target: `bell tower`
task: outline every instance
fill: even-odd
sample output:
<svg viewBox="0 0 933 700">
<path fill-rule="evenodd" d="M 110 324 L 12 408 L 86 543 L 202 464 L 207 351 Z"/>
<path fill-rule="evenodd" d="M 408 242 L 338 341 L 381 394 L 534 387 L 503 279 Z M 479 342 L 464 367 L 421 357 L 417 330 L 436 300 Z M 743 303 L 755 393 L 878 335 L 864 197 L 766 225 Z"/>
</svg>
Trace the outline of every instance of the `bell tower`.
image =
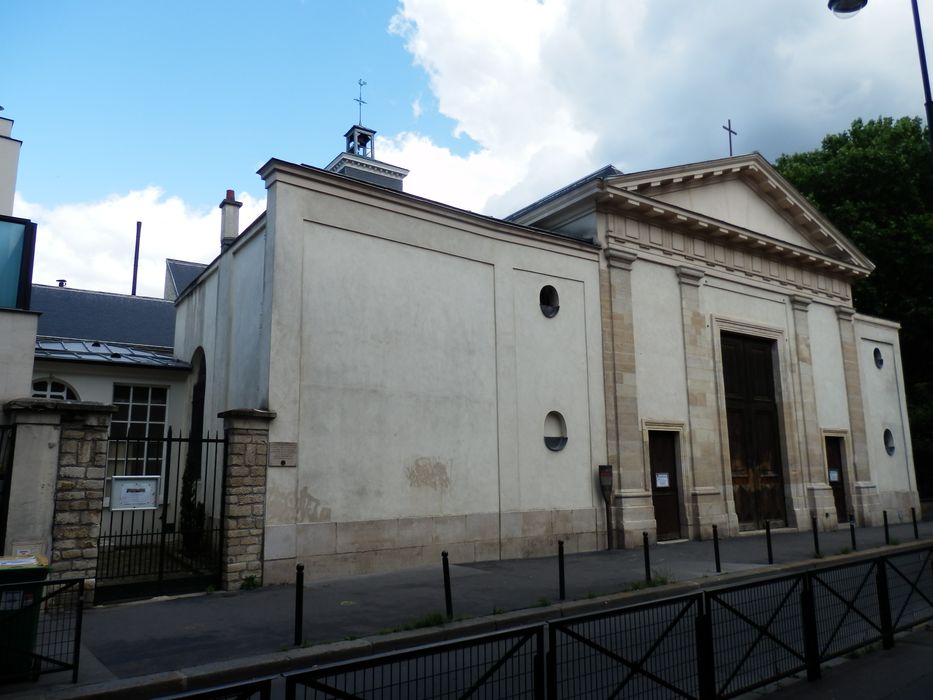
<svg viewBox="0 0 933 700">
<path fill-rule="evenodd" d="M 374 154 L 375 130 L 362 126 L 362 105 L 367 103 L 362 99 L 362 87 L 367 84 L 361 78 L 358 82 L 360 90 L 359 97 L 354 99 L 359 105 L 359 121 L 344 134 L 346 144 L 345 151 L 336 157 L 325 169 L 329 171 L 373 184 L 399 191 L 403 190 L 402 180 L 406 177 L 409 170 L 376 160 Z"/>
</svg>

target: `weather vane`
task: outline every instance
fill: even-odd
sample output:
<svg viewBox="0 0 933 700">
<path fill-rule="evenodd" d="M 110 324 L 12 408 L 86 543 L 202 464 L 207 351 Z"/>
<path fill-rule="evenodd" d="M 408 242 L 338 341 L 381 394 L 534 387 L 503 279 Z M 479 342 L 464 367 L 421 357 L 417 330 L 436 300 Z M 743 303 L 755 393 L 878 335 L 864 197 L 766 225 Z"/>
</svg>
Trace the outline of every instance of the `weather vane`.
<svg viewBox="0 0 933 700">
<path fill-rule="evenodd" d="M 737 132 L 732 129 L 731 124 L 731 119 L 727 119 L 727 125 L 723 125 L 722 128 L 728 132 L 729 146 L 729 156 L 732 157 L 733 155 L 733 148 L 732 139 L 733 135 L 737 135 Z"/>
<path fill-rule="evenodd" d="M 362 106 L 367 103 L 363 100 L 362 95 L 362 87 L 368 84 L 361 77 L 358 81 L 359 89 L 359 97 L 354 99 L 354 101 L 358 102 L 359 108 L 359 119 L 358 124 L 362 127 Z"/>
</svg>

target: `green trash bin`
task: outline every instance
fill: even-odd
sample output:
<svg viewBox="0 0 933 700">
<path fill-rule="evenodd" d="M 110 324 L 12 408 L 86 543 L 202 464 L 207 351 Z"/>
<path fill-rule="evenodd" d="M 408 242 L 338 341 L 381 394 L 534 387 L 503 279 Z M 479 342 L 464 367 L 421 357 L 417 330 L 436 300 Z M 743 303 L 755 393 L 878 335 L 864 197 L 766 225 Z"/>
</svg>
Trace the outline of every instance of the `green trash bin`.
<svg viewBox="0 0 933 700">
<path fill-rule="evenodd" d="M 42 584 L 47 577 L 49 569 L 47 560 L 42 556 L 30 557 L 0 557 L 0 679 L 37 678 L 39 671 L 39 661 L 34 654 L 37 635 L 43 588 Z"/>
</svg>

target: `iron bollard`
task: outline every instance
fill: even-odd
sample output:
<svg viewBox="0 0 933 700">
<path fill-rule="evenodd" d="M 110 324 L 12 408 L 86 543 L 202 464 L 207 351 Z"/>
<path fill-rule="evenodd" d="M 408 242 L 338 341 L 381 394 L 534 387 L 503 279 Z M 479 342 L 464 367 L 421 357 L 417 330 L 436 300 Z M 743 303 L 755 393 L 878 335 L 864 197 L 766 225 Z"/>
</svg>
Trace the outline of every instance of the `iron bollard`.
<svg viewBox="0 0 933 700">
<path fill-rule="evenodd" d="M 448 620 L 453 620 L 453 614 L 451 584 L 449 566 L 448 555 L 448 551 L 442 551 L 442 561 L 445 595 L 446 614 Z"/>
<path fill-rule="evenodd" d="M 766 520 L 765 523 L 766 537 L 768 560 L 769 565 L 774 564 L 772 543 L 771 534 L 771 529 L 770 520 Z"/>
<path fill-rule="evenodd" d="M 917 525 L 916 511 L 915 507 L 911 507 L 911 512 L 913 528 L 915 540 L 919 540 L 918 523 Z"/>
<path fill-rule="evenodd" d="M 888 518 L 887 512 L 885 509 L 883 512 L 883 520 L 884 530 L 885 544 L 890 546 L 890 538 Z"/>
<path fill-rule="evenodd" d="M 717 573 L 721 573 L 721 565 L 719 545 L 718 531 L 718 527 L 715 523 L 712 526 L 714 550 L 715 564 Z"/>
<path fill-rule="evenodd" d="M 560 539 L 558 542 L 558 553 L 559 575 L 559 597 L 561 601 L 565 601 L 565 579 L 564 556 L 564 542 Z"/>
<path fill-rule="evenodd" d="M 849 522 L 850 535 L 852 550 L 853 552 L 857 551 L 856 538 L 855 526 L 854 519 L 854 515 L 850 513 Z"/>
<path fill-rule="evenodd" d="M 650 567 L 649 537 L 648 532 L 643 532 L 643 545 L 644 555 L 645 577 L 646 582 L 650 584 L 652 579 Z"/>
<path fill-rule="evenodd" d="M 811 519 L 814 547 L 814 554 L 816 558 L 820 557 L 819 535 L 818 528 L 818 520 L 816 516 L 812 514 Z"/>
<path fill-rule="evenodd" d="M 296 566 L 296 580 L 295 584 L 296 588 L 295 599 L 294 640 L 295 646 L 300 646 L 303 641 L 303 591 L 304 565 L 299 562 Z"/>
</svg>

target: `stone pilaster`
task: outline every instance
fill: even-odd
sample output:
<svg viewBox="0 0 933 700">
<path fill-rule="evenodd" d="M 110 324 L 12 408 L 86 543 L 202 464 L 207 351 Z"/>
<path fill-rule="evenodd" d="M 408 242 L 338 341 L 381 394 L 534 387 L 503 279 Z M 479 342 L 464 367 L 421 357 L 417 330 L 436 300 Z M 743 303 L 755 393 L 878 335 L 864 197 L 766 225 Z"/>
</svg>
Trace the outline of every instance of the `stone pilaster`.
<svg viewBox="0 0 933 700">
<path fill-rule="evenodd" d="M 637 256 L 629 251 L 607 248 L 605 252 L 608 265 L 607 282 L 601 289 L 604 330 L 604 369 L 606 380 L 607 432 L 609 461 L 616 467 L 614 482 L 617 486 L 612 509 L 616 546 L 632 547 L 641 545 L 642 532 L 647 531 L 653 539 L 656 528 L 650 490 L 643 452 L 643 440 L 639 424 L 631 272 Z M 609 330 L 606 334 L 607 318 Z"/>
<path fill-rule="evenodd" d="M 882 519 L 880 499 L 876 485 L 871 480 L 858 354 L 857 341 L 854 324 L 854 308 L 840 308 L 836 309 L 839 322 L 840 334 L 849 419 L 853 462 L 848 472 L 848 484 L 854 485 L 851 501 L 857 523 L 863 526 L 881 525 Z"/>
<path fill-rule="evenodd" d="M 847 514 L 836 514 L 832 491 L 827 482 L 827 475 L 823 459 L 823 447 L 816 402 L 816 394 L 810 340 L 809 312 L 810 300 L 794 295 L 790 300 L 792 306 L 796 344 L 796 363 L 799 386 L 799 419 L 801 428 L 798 432 L 801 457 L 807 460 L 801 470 L 806 486 L 806 508 L 808 512 L 816 515 L 823 527 L 831 528 L 841 521 L 845 521 Z M 793 503 L 798 525 L 807 526 L 810 518 L 800 518 L 799 504 Z M 831 522 L 827 522 L 824 517 L 828 512 Z M 795 497 L 798 489 L 791 489 Z"/>
<path fill-rule="evenodd" d="M 250 409 L 224 411 L 218 415 L 223 419 L 226 439 L 222 545 L 222 585 L 225 590 L 239 589 L 248 578 L 257 584 L 262 584 L 266 485 L 267 478 L 269 422 L 276 417 L 274 412 Z"/>
<path fill-rule="evenodd" d="M 687 505 L 688 529 L 691 535 L 703 538 L 712 537 L 712 524 L 737 532 L 738 526 L 733 514 L 731 525 L 725 506 L 726 502 L 723 487 L 732 487 L 723 483 L 715 365 L 710 324 L 700 305 L 700 288 L 704 278 L 703 271 L 686 267 L 678 267 L 677 272 L 680 283 L 686 380 L 687 384 L 688 414 L 692 464 L 683 466 L 691 470 L 693 485 L 689 494 L 684 494 Z"/>
<path fill-rule="evenodd" d="M 87 580 L 89 600 L 93 598 L 93 582 L 96 577 L 98 549 L 108 449 L 110 417 L 115 410 L 113 406 L 87 402 L 71 402 L 36 399 L 21 399 L 6 405 L 17 426 L 17 439 L 12 478 L 11 508 L 36 508 L 37 512 L 27 513 L 33 521 L 17 533 L 11 533 L 11 541 L 34 542 L 38 553 L 48 553 L 52 578 L 80 577 Z M 23 486 L 40 489 L 40 502 L 19 501 L 16 496 Z M 46 551 L 42 543 L 48 543 Z"/>
</svg>

